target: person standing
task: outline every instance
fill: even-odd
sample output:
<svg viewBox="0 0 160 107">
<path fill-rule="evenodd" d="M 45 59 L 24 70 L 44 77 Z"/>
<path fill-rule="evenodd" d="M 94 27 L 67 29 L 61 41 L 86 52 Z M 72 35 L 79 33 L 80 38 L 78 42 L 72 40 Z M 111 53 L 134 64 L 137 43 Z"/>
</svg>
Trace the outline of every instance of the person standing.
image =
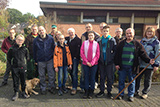
<svg viewBox="0 0 160 107">
<path fill-rule="evenodd" d="M 126 31 L 126 39 L 120 42 L 117 47 L 116 51 L 115 60 L 115 66 L 117 71 L 118 69 L 119 79 L 119 92 L 120 92 L 124 89 L 125 85 L 125 80 L 127 75 L 128 77 L 129 82 L 131 82 L 139 71 L 138 67 L 139 65 L 139 57 L 144 61 L 147 63 L 149 63 L 154 64 L 154 60 L 151 60 L 148 56 L 144 48 L 138 41 L 134 39 L 135 32 L 134 29 L 130 28 L 129 27 Z M 134 101 L 135 85 L 135 80 L 129 85 L 128 90 L 128 100 L 132 102 Z M 118 97 L 119 100 L 123 99 L 124 94 L 124 90 Z"/>
<path fill-rule="evenodd" d="M 93 31 L 89 31 L 88 34 L 88 40 L 84 41 L 81 47 L 80 54 L 83 62 L 82 66 L 84 71 L 84 76 L 85 92 L 83 98 L 92 98 L 94 93 L 95 83 L 95 77 L 97 70 L 98 62 L 100 54 L 99 45 L 94 39 L 95 35 Z"/>
<path fill-rule="evenodd" d="M 55 35 L 55 34 L 57 30 L 57 26 L 56 25 L 52 25 L 51 27 L 52 29 L 51 33 L 49 35 L 53 37 L 54 39 Z"/>
<path fill-rule="evenodd" d="M 155 33 L 157 33 L 154 35 L 156 35 L 159 41 L 160 41 L 160 28 L 158 29 L 157 29 Z"/>
<path fill-rule="evenodd" d="M 115 39 L 117 44 L 122 40 L 124 40 L 126 38 L 122 36 L 123 32 L 123 29 L 121 28 L 116 28 L 115 32 L 115 36 L 114 39 Z"/>
<path fill-rule="evenodd" d="M 7 54 L 10 47 L 14 45 L 15 41 L 15 36 L 16 34 L 15 29 L 10 29 L 9 32 L 9 37 L 5 38 L 2 44 L 1 49 L 5 54 Z M 3 77 L 3 80 L 0 86 L 1 87 L 7 85 L 8 80 L 11 69 L 11 66 L 8 62 L 8 58 L 7 60 L 6 69 L 5 73 Z"/>
<path fill-rule="evenodd" d="M 26 95 L 25 90 L 26 85 L 25 80 L 25 73 L 27 69 L 27 60 L 29 60 L 29 54 L 28 50 L 24 45 L 25 37 L 21 34 L 16 37 L 16 42 L 9 50 L 7 56 L 8 61 L 11 66 L 12 71 L 13 85 L 14 90 L 14 94 L 12 98 L 12 101 L 14 101 L 18 99 L 19 95 L 18 96 L 19 88 L 19 80 L 21 83 L 22 97 L 24 98 L 28 98 L 30 97 Z"/>
<path fill-rule="evenodd" d="M 63 34 L 59 31 L 56 31 L 55 34 L 54 38 L 55 46 L 57 46 L 59 40 L 59 36 Z"/>
<path fill-rule="evenodd" d="M 75 32 L 74 28 L 69 28 L 68 31 L 69 36 L 65 38 L 69 47 L 71 53 L 73 65 L 72 66 L 71 74 L 72 80 L 72 86 L 71 95 L 75 95 L 77 91 L 78 81 L 78 66 L 80 58 L 80 53 L 81 41 L 79 37 L 75 34 Z"/>
<path fill-rule="evenodd" d="M 113 71 L 114 59 L 116 48 L 116 42 L 114 38 L 110 35 L 109 34 L 110 27 L 108 25 L 103 27 L 103 37 L 102 35 L 100 42 L 99 40 L 100 52 L 99 66 L 100 74 L 100 92 L 95 96 L 97 97 L 101 97 L 105 95 L 104 91 L 105 89 L 105 82 L 107 76 L 107 87 L 108 97 L 112 99 L 113 97 L 111 93 L 113 81 L 113 73 L 114 73 Z"/>
<path fill-rule="evenodd" d="M 47 69 L 48 77 L 48 91 L 53 94 L 55 94 L 55 73 L 53 69 L 53 54 L 55 46 L 53 37 L 49 35 L 46 34 L 46 31 L 44 27 L 42 26 L 40 26 L 39 29 L 39 35 L 34 39 L 33 44 L 33 57 L 35 61 L 36 64 L 38 64 L 38 68 L 40 83 L 40 87 L 41 93 L 42 95 L 46 94 L 46 87 L 45 76 L 45 72 Z"/>
<path fill-rule="evenodd" d="M 65 40 L 64 35 L 60 35 L 59 37 L 59 41 L 57 46 L 55 47 L 54 54 L 54 58 L 53 56 L 54 62 L 54 67 L 56 72 L 58 72 L 58 88 L 59 86 L 58 94 L 59 96 L 63 95 L 63 92 L 66 93 L 69 91 L 66 88 L 65 84 L 68 77 L 68 73 L 67 69 L 69 65 L 69 69 L 72 69 L 72 62 L 71 53 L 69 49 L 69 47 L 66 43 L 65 45 Z M 62 76 L 63 78 L 63 84 L 62 81 Z"/>
<path fill-rule="evenodd" d="M 100 37 L 102 37 L 103 33 L 103 27 L 108 25 L 104 22 L 101 22 L 99 26 L 100 30 Z"/>
<path fill-rule="evenodd" d="M 37 65 L 35 65 L 35 62 L 33 58 L 33 41 L 38 35 L 38 29 L 37 25 L 33 24 L 35 25 L 32 25 L 31 29 L 31 33 L 27 36 L 25 40 L 25 44 L 29 51 L 30 59 L 27 63 L 27 79 L 33 79 L 34 77 L 38 77 L 38 72 Z"/>
<path fill-rule="evenodd" d="M 144 48 L 146 51 L 148 56 L 153 59 L 154 58 L 160 53 L 159 51 L 160 47 L 160 43 L 156 36 L 155 35 L 155 29 L 152 27 L 148 27 L 146 30 L 142 39 L 140 42 L 144 47 Z M 146 68 L 146 69 L 136 80 L 135 93 L 136 95 L 140 95 L 139 93 L 140 83 L 142 76 L 145 75 L 144 78 L 144 89 L 142 91 L 142 96 L 140 96 L 144 99 L 146 99 L 148 96 L 148 92 L 150 91 L 152 80 L 152 76 L 154 71 L 157 71 L 160 64 L 160 57 L 158 57 L 155 61 L 155 63 Z M 140 71 L 141 71 L 149 64 L 147 63 L 142 60 L 140 60 Z"/>
<path fill-rule="evenodd" d="M 87 23 L 85 26 L 85 28 L 86 32 L 82 34 L 81 39 L 81 44 L 86 40 L 88 40 L 88 32 L 91 31 L 92 31 L 94 32 L 94 36 L 95 34 L 94 39 L 96 41 L 100 40 L 100 38 L 99 34 L 93 31 L 93 30 L 92 24 L 91 23 Z M 83 67 L 81 67 L 81 74 L 80 85 L 81 91 L 79 92 L 83 93 L 84 91 L 84 76 Z"/>
</svg>

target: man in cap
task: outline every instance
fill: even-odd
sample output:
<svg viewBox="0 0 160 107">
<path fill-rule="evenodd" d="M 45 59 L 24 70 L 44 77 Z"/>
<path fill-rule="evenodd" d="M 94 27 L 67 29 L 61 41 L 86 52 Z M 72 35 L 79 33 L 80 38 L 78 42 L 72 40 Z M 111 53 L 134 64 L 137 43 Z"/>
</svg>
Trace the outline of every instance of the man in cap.
<svg viewBox="0 0 160 107">
<path fill-rule="evenodd" d="M 49 35 L 53 37 L 54 37 L 57 30 L 57 26 L 55 25 L 50 26 L 52 27 L 52 30 L 50 34 Z"/>
</svg>

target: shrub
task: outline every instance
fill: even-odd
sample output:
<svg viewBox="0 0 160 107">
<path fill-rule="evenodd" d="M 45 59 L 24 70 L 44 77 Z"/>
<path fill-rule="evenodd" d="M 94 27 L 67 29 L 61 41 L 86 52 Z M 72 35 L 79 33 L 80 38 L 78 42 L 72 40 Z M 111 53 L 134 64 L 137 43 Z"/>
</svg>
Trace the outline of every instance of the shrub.
<svg viewBox="0 0 160 107">
<path fill-rule="evenodd" d="M 0 61 L 6 63 L 6 55 L 0 48 Z"/>
</svg>

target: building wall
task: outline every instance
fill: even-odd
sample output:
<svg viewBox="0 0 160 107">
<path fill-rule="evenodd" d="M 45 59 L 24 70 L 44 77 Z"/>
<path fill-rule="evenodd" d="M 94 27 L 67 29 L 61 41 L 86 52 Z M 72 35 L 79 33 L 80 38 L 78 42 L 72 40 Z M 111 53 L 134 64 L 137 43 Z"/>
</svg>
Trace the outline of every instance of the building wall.
<svg viewBox="0 0 160 107">
<path fill-rule="evenodd" d="M 73 28 L 75 29 L 76 33 L 80 38 L 81 36 L 85 31 L 85 24 L 57 24 L 57 27 L 59 31 L 61 31 L 62 34 L 66 36 L 68 36 L 67 31 L 68 29 L 72 27 Z M 110 26 L 110 33 L 111 35 L 115 35 L 115 29 L 121 26 L 119 25 L 121 24 L 113 24 L 111 25 Z M 92 24 L 93 26 L 93 31 L 94 31 L 100 34 L 99 24 Z M 51 28 L 45 28 L 47 29 L 47 33 L 50 33 L 51 32 Z"/>
</svg>

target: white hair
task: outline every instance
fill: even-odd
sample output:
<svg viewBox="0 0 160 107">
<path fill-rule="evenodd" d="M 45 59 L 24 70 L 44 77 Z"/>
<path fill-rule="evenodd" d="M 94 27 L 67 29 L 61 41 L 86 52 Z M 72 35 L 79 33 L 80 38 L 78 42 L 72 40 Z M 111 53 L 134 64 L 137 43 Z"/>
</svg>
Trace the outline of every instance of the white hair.
<svg viewBox="0 0 160 107">
<path fill-rule="evenodd" d="M 129 30 L 133 31 L 135 34 L 135 30 L 132 28 L 127 28 L 126 31 Z"/>
<path fill-rule="evenodd" d="M 121 28 L 116 28 L 115 31 L 116 33 L 119 29 L 122 33 L 123 31 L 123 29 Z"/>
<path fill-rule="evenodd" d="M 70 30 L 71 31 L 75 33 L 75 29 L 74 28 L 70 28 L 67 30 L 68 34 Z"/>
</svg>

